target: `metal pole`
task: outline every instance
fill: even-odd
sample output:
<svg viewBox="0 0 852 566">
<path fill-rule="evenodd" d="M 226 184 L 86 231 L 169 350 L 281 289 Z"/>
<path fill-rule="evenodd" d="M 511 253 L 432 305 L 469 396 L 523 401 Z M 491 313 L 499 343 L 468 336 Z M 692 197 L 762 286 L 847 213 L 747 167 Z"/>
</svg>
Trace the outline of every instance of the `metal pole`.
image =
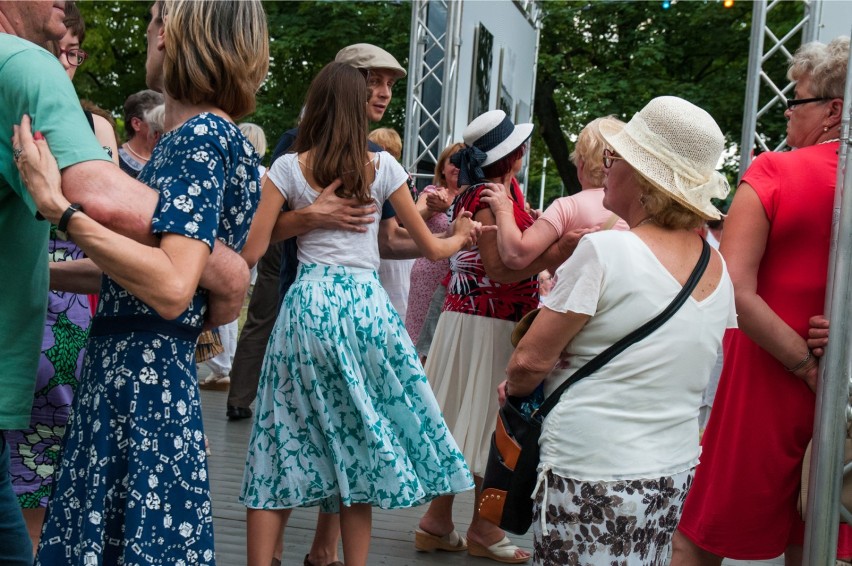
<svg viewBox="0 0 852 566">
<path fill-rule="evenodd" d="M 422 36 L 422 32 L 420 28 L 420 11 L 427 11 L 428 0 L 415 0 L 412 4 L 412 9 L 409 52 L 409 64 L 407 80 L 407 86 L 405 126 L 402 164 L 408 172 L 415 172 L 417 155 L 419 151 L 418 137 L 420 117 L 419 106 L 414 103 L 415 98 L 420 96 L 422 88 L 420 84 L 422 76 L 422 43 L 426 40 Z"/>
<path fill-rule="evenodd" d="M 754 143 L 758 108 L 760 85 L 760 76 L 762 63 L 766 17 L 766 0 L 756 0 L 753 5 L 752 23 L 747 81 L 747 88 L 744 105 L 744 112 L 740 150 L 740 160 L 738 180 L 742 178 L 752 159 L 752 150 Z"/>
<path fill-rule="evenodd" d="M 544 156 L 542 164 L 542 172 L 540 192 L 539 206 L 538 209 L 543 212 L 544 202 L 545 185 L 546 173 L 546 166 L 548 158 Z"/>
<path fill-rule="evenodd" d="M 807 505 L 804 556 L 804 566 L 823 566 L 835 563 L 844 450 L 850 389 L 851 359 L 848 345 L 852 339 L 852 318 L 848 316 L 849 306 L 852 302 L 852 288 L 849 284 L 852 269 L 852 198 L 848 198 L 852 190 L 852 178 L 849 174 L 850 159 L 849 144 L 850 109 L 852 105 L 852 74 L 847 71 L 834 213 L 832 231 L 832 245 L 826 304 L 831 324 L 831 338 L 820 368 L 809 485 L 809 500 Z"/>
</svg>

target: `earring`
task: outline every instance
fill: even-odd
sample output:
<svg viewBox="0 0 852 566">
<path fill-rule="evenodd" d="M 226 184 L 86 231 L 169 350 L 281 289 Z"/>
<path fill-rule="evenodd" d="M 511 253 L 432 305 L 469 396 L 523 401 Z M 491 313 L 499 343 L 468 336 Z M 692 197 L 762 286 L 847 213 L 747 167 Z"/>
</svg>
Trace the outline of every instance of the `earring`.
<svg viewBox="0 0 852 566">
<path fill-rule="evenodd" d="M 823 129 L 824 132 L 827 132 L 829 129 L 826 125 Z"/>
<path fill-rule="evenodd" d="M 646 195 L 643 193 L 644 194 L 640 195 L 639 200 L 640 204 L 644 207 L 646 204 Z"/>
</svg>

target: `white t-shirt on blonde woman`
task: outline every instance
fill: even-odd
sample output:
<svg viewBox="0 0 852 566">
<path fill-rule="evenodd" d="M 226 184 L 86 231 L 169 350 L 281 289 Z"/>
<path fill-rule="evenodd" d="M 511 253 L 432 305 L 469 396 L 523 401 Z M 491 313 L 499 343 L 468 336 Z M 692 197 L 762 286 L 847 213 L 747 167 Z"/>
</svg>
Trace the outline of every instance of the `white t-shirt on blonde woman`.
<svg viewBox="0 0 852 566">
<path fill-rule="evenodd" d="M 703 394 L 726 328 L 736 326 L 733 287 L 725 266 L 719 284 L 710 296 L 699 302 L 690 297 L 671 319 L 649 336 L 622 352 L 597 372 L 571 386 L 545 420 L 541 437 L 541 464 L 558 475 L 584 481 L 656 478 L 688 470 L 698 464 L 698 414 Z M 591 315 L 588 322 L 567 347 L 567 368 L 554 370 L 544 382 L 547 395 L 590 359 L 661 312 L 683 288 L 638 236 L 631 232 L 606 231 L 584 236 L 571 258 L 557 271 L 558 281 L 548 298 L 547 309 Z"/>
<path fill-rule="evenodd" d="M 340 230 L 316 229 L 297 237 L 298 259 L 300 263 L 342 266 L 378 270 L 380 260 L 377 237 L 381 216 L 382 205 L 394 191 L 406 182 L 408 174 L 403 168 L 388 152 L 376 152 L 373 162 L 377 173 L 370 189 L 378 210 L 372 215 L 374 222 L 363 225 L 367 230 L 362 233 Z M 321 193 L 310 187 L 299 166 L 297 155 L 291 152 L 274 161 L 268 172 L 268 177 L 285 198 L 290 208 L 296 210 L 311 205 Z"/>
</svg>

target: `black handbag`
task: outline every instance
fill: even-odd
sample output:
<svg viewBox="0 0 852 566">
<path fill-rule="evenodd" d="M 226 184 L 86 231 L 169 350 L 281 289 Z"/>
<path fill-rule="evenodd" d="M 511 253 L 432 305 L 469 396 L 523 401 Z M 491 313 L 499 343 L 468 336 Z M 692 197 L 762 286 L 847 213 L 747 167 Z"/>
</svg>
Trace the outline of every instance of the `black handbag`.
<svg viewBox="0 0 852 566">
<path fill-rule="evenodd" d="M 598 370 L 631 345 L 643 339 L 660 327 L 677 312 L 692 292 L 706 269 L 710 258 L 710 246 L 704 240 L 701 256 L 685 285 L 671 303 L 657 316 L 621 339 L 599 354 L 578 370 L 552 393 L 532 415 L 527 415 L 520 409 L 523 398 L 509 397 L 499 410 L 496 428 L 492 435 L 491 446 L 486 467 L 478 510 L 480 516 L 507 531 L 517 534 L 525 534 L 531 525 L 533 512 L 533 502 L 532 495 L 537 483 L 539 459 L 539 439 L 543 420 L 557 404 L 562 394 L 573 384 Z"/>
</svg>

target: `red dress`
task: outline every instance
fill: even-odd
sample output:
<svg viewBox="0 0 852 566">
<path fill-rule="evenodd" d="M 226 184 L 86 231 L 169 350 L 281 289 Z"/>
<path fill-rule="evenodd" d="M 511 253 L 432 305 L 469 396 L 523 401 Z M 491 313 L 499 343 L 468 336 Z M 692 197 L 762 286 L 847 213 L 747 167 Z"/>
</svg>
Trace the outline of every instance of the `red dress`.
<svg viewBox="0 0 852 566">
<path fill-rule="evenodd" d="M 736 559 L 769 559 L 782 554 L 787 546 L 803 544 L 804 524 L 797 510 L 802 458 L 813 431 L 815 397 L 808 387 L 738 329 L 729 330 L 724 339 L 724 367 L 709 423 L 703 438 L 703 450 L 692 487 L 685 504 L 678 529 L 700 547 L 715 554 Z M 838 143 L 817 145 L 783 153 L 765 153 L 756 158 L 742 180 L 755 189 L 771 225 L 757 277 L 757 293 L 777 315 L 801 335 L 806 338 L 809 317 L 823 312 L 826 286 Z M 852 556 L 852 530 L 844 526 L 839 533 L 838 556 Z"/>
</svg>

